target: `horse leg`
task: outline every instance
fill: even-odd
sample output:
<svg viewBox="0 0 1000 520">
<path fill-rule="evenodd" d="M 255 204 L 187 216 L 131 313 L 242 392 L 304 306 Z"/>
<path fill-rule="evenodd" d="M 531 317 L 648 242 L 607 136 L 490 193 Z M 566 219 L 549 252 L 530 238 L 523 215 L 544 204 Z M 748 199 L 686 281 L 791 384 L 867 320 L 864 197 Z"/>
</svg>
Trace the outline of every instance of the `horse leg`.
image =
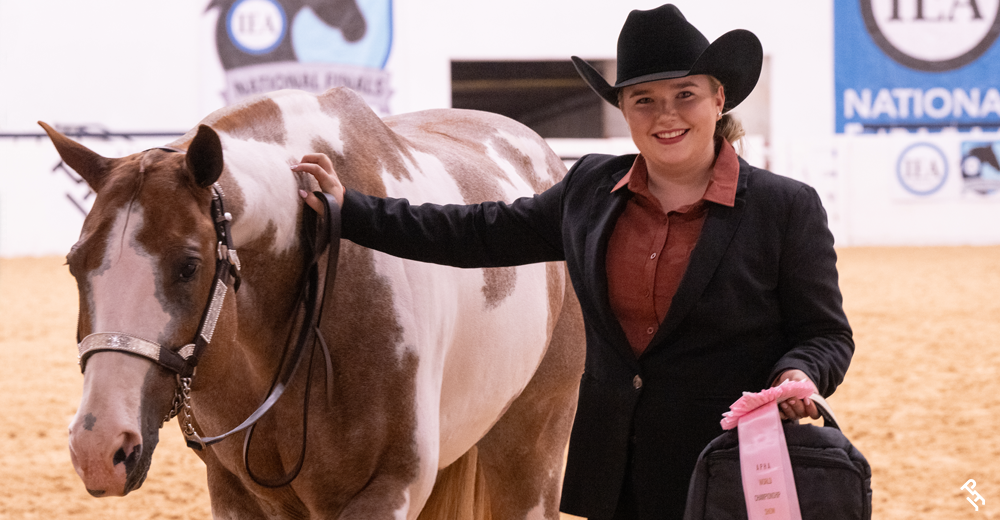
<svg viewBox="0 0 1000 520">
<path fill-rule="evenodd" d="M 479 464 L 478 447 L 474 445 L 468 452 L 447 467 L 439 471 L 432 494 L 422 509 L 418 520 L 426 520 L 469 519 L 486 520 L 490 518 L 489 504 L 483 471 Z"/>
<path fill-rule="evenodd" d="M 212 516 L 215 520 L 244 519 L 265 519 L 270 518 L 261 507 L 257 498 L 248 491 L 238 477 L 219 465 L 208 464 L 207 459 L 207 479 L 211 501 Z"/>
<path fill-rule="evenodd" d="M 414 501 L 420 502 L 425 497 L 419 496 L 419 487 L 425 484 L 428 489 L 432 482 L 413 482 L 410 477 L 401 475 L 384 474 L 378 476 L 366 485 L 364 489 L 354 496 L 337 517 L 338 520 L 400 519 L 413 517 Z"/>
<path fill-rule="evenodd" d="M 529 384 L 496 424 L 478 444 L 478 463 L 486 489 L 482 495 L 488 500 L 492 518 L 497 520 L 518 519 L 538 519 L 559 520 L 559 506 L 565 451 L 576 408 L 580 378 L 583 371 L 585 340 L 579 304 L 568 283 L 563 307 L 547 351 L 538 369 Z"/>
</svg>

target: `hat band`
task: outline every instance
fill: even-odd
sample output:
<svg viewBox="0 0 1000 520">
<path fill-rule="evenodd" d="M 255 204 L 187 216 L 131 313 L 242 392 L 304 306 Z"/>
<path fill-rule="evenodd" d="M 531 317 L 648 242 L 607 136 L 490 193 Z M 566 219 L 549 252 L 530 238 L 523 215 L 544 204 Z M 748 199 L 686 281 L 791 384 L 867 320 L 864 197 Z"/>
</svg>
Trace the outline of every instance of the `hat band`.
<svg viewBox="0 0 1000 520">
<path fill-rule="evenodd" d="M 683 70 L 679 71 L 670 71 L 660 72 L 638 76 L 618 83 L 613 88 L 621 88 L 627 86 L 648 82 L 666 79 L 673 79 L 687 76 L 690 74 L 690 70 Z"/>
</svg>

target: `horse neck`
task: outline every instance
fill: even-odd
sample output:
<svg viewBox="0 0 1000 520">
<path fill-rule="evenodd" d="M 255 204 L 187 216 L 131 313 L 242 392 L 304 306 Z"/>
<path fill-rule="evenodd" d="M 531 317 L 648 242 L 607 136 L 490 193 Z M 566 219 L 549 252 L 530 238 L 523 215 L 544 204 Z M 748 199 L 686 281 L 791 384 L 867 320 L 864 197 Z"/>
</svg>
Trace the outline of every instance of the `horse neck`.
<svg viewBox="0 0 1000 520">
<path fill-rule="evenodd" d="M 237 179 L 231 173 L 220 180 L 227 197 L 233 199 L 233 235 L 241 266 L 241 286 L 236 293 L 238 330 L 236 340 L 249 359 L 267 365 L 271 365 L 281 354 L 297 309 L 298 298 L 304 275 L 305 251 L 301 243 L 299 226 L 301 207 L 294 184 L 294 178 L 289 171 L 287 179 L 280 179 L 290 185 L 278 190 L 258 173 L 248 172 Z"/>
<path fill-rule="evenodd" d="M 237 294 L 240 347 L 263 362 L 274 362 L 269 347 L 258 347 L 265 337 L 268 345 L 283 346 L 294 318 L 296 299 L 303 280 L 304 251 L 300 243 L 300 226 L 303 204 L 298 194 L 300 180 L 289 169 L 290 162 L 309 152 L 324 152 L 337 162 L 343 161 L 344 149 L 353 146 L 364 159 L 344 163 L 342 170 L 354 185 L 376 193 L 385 191 L 378 176 L 378 162 L 359 152 L 365 147 L 379 149 L 391 133 L 358 95 L 346 89 L 333 89 L 318 97 L 295 91 L 281 91 L 215 112 L 202 121 L 219 131 L 225 153 L 225 170 L 220 180 L 227 197 L 227 209 L 233 213 L 233 235 L 243 266 L 245 287 Z M 374 144 L 367 142 L 375 136 L 382 140 Z"/>
</svg>

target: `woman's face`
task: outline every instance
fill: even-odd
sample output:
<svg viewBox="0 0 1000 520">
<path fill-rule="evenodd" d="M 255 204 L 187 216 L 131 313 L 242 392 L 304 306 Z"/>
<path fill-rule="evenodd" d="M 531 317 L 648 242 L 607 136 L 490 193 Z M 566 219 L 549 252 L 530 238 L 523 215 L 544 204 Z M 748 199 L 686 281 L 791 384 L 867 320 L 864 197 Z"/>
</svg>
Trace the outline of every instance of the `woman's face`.
<svg viewBox="0 0 1000 520">
<path fill-rule="evenodd" d="M 704 74 L 680 78 L 661 80 L 624 87 L 620 105 L 635 144 L 645 158 L 651 173 L 666 174 L 683 174 L 710 166 L 714 160 L 714 139 L 715 125 L 724 104 L 725 98 L 722 86 L 713 90 L 710 78 Z"/>
</svg>

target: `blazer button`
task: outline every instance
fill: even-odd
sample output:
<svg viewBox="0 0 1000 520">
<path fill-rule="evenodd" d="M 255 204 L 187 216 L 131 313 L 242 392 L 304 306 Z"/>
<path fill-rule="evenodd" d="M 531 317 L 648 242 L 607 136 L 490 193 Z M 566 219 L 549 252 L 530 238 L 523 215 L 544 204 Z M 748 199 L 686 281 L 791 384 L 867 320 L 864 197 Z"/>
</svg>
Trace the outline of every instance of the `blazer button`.
<svg viewBox="0 0 1000 520">
<path fill-rule="evenodd" d="M 643 383 L 641 378 L 639 375 L 635 375 L 633 379 L 633 385 L 636 390 L 641 389 Z"/>
</svg>

